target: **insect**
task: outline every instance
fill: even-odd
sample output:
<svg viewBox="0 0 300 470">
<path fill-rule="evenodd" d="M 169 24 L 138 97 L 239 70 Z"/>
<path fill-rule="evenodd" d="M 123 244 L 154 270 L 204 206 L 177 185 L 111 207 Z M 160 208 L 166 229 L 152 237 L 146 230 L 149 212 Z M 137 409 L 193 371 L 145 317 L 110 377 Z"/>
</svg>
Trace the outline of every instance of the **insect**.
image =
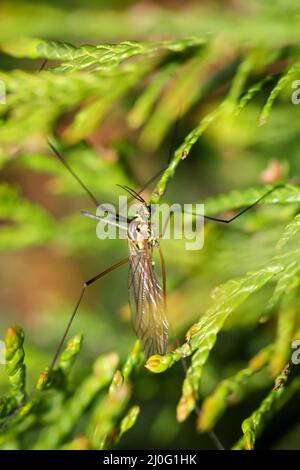
<svg viewBox="0 0 300 470">
<path fill-rule="evenodd" d="M 156 354 L 164 355 L 166 353 L 168 341 L 168 322 L 166 316 L 166 294 L 165 290 L 166 280 L 166 275 L 164 267 L 164 260 L 162 251 L 159 245 L 159 239 L 155 233 L 151 221 L 151 208 L 139 193 L 126 186 L 120 186 L 132 196 L 139 204 L 134 217 L 130 220 L 127 220 L 128 224 L 126 228 L 122 225 L 116 223 L 117 226 L 127 231 L 129 271 L 128 283 L 129 297 L 129 302 L 132 315 L 134 328 L 138 338 L 142 341 L 146 357 Z M 162 288 L 158 277 L 154 269 L 153 252 L 156 247 L 159 251 L 162 266 L 163 286 Z M 82 212 L 83 215 L 103 221 L 102 218 L 88 212 Z"/>
<path fill-rule="evenodd" d="M 166 277 L 164 257 L 159 242 L 159 237 L 154 232 L 151 222 L 151 208 L 140 194 L 163 170 L 153 176 L 138 193 L 127 186 L 118 185 L 129 194 L 131 199 L 135 199 L 138 203 L 135 216 L 129 219 L 117 214 L 115 221 L 105 221 L 122 229 L 127 231 L 128 250 L 129 256 L 83 283 L 82 289 L 63 336 L 52 361 L 51 368 L 54 367 L 70 328 L 87 288 L 96 281 L 129 261 L 129 274 L 128 279 L 129 301 L 135 331 L 138 337 L 142 342 L 146 357 L 156 354 L 162 355 L 166 353 L 168 342 L 168 322 L 166 316 Z M 51 149 L 65 167 L 77 181 L 98 208 L 98 201 L 54 146 L 48 142 Z M 162 268 L 162 286 L 154 268 L 153 249 L 158 249 Z M 102 218 L 89 212 L 82 212 L 82 215 L 93 218 L 104 222 Z"/>
<path fill-rule="evenodd" d="M 140 194 L 144 188 L 163 172 L 165 167 L 160 172 L 150 179 L 138 193 L 126 186 L 121 186 L 129 195 L 133 199 L 137 201 L 137 209 L 131 220 L 119 215 L 111 222 L 127 232 L 128 256 L 117 263 L 109 267 L 97 275 L 83 283 L 81 291 L 71 315 L 64 333 L 50 365 L 50 369 L 54 368 L 59 355 L 87 288 L 101 278 L 123 265 L 129 262 L 129 275 L 128 279 L 129 299 L 133 320 L 134 327 L 137 335 L 141 340 L 147 357 L 156 354 L 162 355 L 166 353 L 168 344 L 168 332 L 169 328 L 166 316 L 166 272 L 164 259 L 160 244 L 160 237 L 154 232 L 151 220 L 151 207 Z M 200 216 L 210 221 L 225 224 L 229 224 L 256 205 L 269 194 L 282 185 L 277 185 L 264 194 L 252 204 L 245 208 L 229 219 L 224 219 L 203 214 L 191 213 L 196 216 Z M 73 170 L 69 164 L 49 141 L 48 143 L 53 152 L 90 198 L 97 208 L 99 206 L 99 202 Z M 161 262 L 162 282 L 161 284 L 156 273 L 153 261 L 153 250 L 158 250 Z M 218 450 L 222 450 L 225 448 L 213 430 L 208 430 L 208 434 Z M 21 405 L 8 417 L 0 428 L 0 430 L 4 429 L 10 421 L 20 411 Z M 198 416 L 201 412 L 197 403 L 197 394 L 191 380 L 191 390 L 195 397 L 195 410 Z M 83 215 L 102 221 L 101 216 L 88 212 L 83 212 Z M 182 357 L 183 370 L 187 371 L 184 357 Z M 34 396 L 35 390 L 26 398 L 26 402 Z"/>
<path fill-rule="evenodd" d="M 155 235 L 151 222 L 151 208 L 140 194 L 164 169 L 150 179 L 138 193 L 127 186 L 121 186 L 130 196 L 138 202 L 138 207 L 133 218 L 128 219 L 117 214 L 116 220 L 108 222 L 127 232 L 128 249 L 129 253 L 127 257 L 98 274 L 84 283 L 78 299 L 76 303 L 63 336 L 52 361 L 51 368 L 54 367 L 70 328 L 87 288 L 98 280 L 119 267 L 129 262 L 129 279 L 128 277 L 129 302 L 133 319 L 134 328 L 138 338 L 142 341 L 146 357 L 156 354 L 164 355 L 167 349 L 168 341 L 168 322 L 166 316 L 166 272 L 164 258 L 159 242 L 160 237 Z M 283 185 L 281 184 L 273 187 L 250 205 L 246 207 L 228 219 L 190 212 L 191 215 L 200 216 L 210 221 L 225 224 L 229 224 L 246 212 L 254 207 L 264 198 Z M 98 208 L 99 202 L 50 141 L 48 143 L 53 152 L 69 172 L 77 181 L 93 202 Z M 154 269 L 153 256 L 153 249 L 158 249 L 161 262 L 162 274 L 162 286 Z M 82 212 L 82 214 L 100 221 L 105 221 L 100 217 L 89 212 Z M 126 225 L 122 225 L 125 221 Z"/>
</svg>

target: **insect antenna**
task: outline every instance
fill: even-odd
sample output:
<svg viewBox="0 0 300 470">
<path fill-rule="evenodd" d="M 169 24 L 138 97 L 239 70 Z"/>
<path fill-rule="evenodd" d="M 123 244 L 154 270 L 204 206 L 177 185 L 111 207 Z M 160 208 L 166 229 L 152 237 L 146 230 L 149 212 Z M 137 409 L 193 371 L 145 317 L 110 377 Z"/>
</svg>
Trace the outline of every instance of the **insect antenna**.
<svg viewBox="0 0 300 470">
<path fill-rule="evenodd" d="M 125 185 L 117 184 L 117 186 L 118 186 L 124 190 L 128 193 L 135 199 L 144 204 L 147 204 L 145 200 L 140 196 L 140 194 L 132 189 Z"/>
</svg>

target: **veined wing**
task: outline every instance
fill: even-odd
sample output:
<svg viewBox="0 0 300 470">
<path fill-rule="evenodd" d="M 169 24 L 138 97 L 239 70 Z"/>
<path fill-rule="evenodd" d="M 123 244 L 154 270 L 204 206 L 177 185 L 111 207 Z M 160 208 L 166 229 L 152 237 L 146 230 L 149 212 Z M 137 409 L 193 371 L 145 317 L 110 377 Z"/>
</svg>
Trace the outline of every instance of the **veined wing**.
<svg viewBox="0 0 300 470">
<path fill-rule="evenodd" d="M 168 341 L 168 324 L 165 313 L 165 305 L 163 292 L 158 279 L 155 273 L 152 261 L 152 249 L 146 242 L 143 250 L 137 248 L 135 244 L 129 240 L 129 258 L 130 262 L 129 277 L 129 300 L 135 332 L 143 344 L 145 353 L 147 357 L 156 354 L 165 355 Z"/>
</svg>

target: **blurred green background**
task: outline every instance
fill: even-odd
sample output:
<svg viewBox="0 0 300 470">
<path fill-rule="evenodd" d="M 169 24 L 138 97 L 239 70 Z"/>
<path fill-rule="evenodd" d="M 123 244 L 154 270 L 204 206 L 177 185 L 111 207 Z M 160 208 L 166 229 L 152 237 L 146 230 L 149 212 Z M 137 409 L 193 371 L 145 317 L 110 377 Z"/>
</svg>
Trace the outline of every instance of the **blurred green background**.
<svg viewBox="0 0 300 470">
<path fill-rule="evenodd" d="M 94 210 L 89 200 L 47 147 L 45 136 L 53 134 L 56 144 L 82 179 L 101 201 L 113 203 L 123 191 L 115 185 L 126 184 L 138 189 L 167 163 L 169 155 L 206 114 L 214 109 L 224 100 L 244 60 L 250 57 L 250 65 L 244 76 L 240 96 L 255 83 L 270 77 L 261 90 L 236 117 L 225 113 L 210 126 L 178 168 L 162 202 L 201 202 L 208 197 L 270 182 L 278 176 L 297 184 L 300 170 L 299 107 L 291 103 L 291 78 L 280 92 L 265 125 L 259 125 L 260 113 L 276 82 L 299 57 L 300 9 L 297 1 L 156 1 L 65 1 L 0 2 L 0 77 L 7 85 L 7 106 L 1 111 L 0 140 L 1 183 L 2 187 L 0 247 L 1 251 L 0 330 L 3 338 L 7 328 L 16 322 L 26 331 L 25 347 L 29 389 L 33 386 L 38 375 L 50 361 L 84 281 L 126 256 L 126 242 L 114 240 L 100 241 L 95 237 L 95 223 L 80 216 L 80 210 Z M 176 336 L 182 341 L 186 331 L 210 307 L 212 290 L 221 283 L 255 269 L 271 256 L 282 229 L 296 209 L 295 205 L 262 207 L 246 215 L 233 226 L 206 225 L 205 248 L 199 252 L 185 251 L 183 241 L 167 240 L 162 242 L 167 268 L 168 316 L 175 334 L 170 339 L 170 350 L 176 345 Z M 118 445 L 121 449 L 192 448 L 215 448 L 208 435 L 196 433 L 194 415 L 182 424 L 177 423 L 175 410 L 184 376 L 181 362 L 164 374 L 154 375 L 145 370 L 136 376 L 132 401 L 142 407 L 136 424 Z M 90 288 L 72 327 L 72 333 L 84 332 L 84 346 L 74 369 L 74 382 L 80 383 L 96 356 L 115 350 L 125 359 L 134 341 L 127 301 L 127 267 L 121 267 Z M 75 45 L 177 39 L 194 36 L 204 38 L 205 46 L 192 46 L 180 51 L 164 51 L 155 56 L 130 59 L 118 76 L 113 69 L 85 70 L 70 78 L 61 72 L 49 78 L 45 69 L 57 66 L 60 61 L 50 60 L 43 71 L 38 73 L 44 59 L 13 51 L 19 37 L 34 37 L 71 43 Z M 264 325 L 257 324 L 272 290 L 269 285 L 240 307 L 226 324 L 205 368 L 200 387 L 201 398 L 210 393 L 220 381 L 241 369 L 258 350 L 276 337 L 277 322 L 274 318 Z M 264 374 L 257 374 L 244 393 L 244 400 L 228 409 L 215 428 L 226 449 L 240 437 L 240 424 L 260 403 L 271 384 Z M 273 420 L 258 442 L 258 448 L 298 448 L 299 413 L 294 397 L 287 408 Z M 0 385 L 4 392 L 8 386 L 4 366 L 0 366 Z M 135 62 L 142 63 L 140 75 L 134 76 Z M 275 169 L 269 176 L 264 172 L 267 168 Z M 144 197 L 150 197 L 150 187 Z"/>
</svg>

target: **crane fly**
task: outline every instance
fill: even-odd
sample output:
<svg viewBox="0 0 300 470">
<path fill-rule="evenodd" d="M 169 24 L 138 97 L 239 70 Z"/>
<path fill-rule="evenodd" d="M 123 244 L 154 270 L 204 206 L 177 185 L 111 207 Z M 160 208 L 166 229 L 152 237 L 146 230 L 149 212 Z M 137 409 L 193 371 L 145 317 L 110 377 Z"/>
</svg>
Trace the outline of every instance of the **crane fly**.
<svg viewBox="0 0 300 470">
<path fill-rule="evenodd" d="M 168 342 L 168 323 L 166 317 L 166 274 L 163 254 L 159 244 L 160 237 L 155 235 L 151 222 L 151 208 L 139 194 L 167 168 L 163 168 L 145 184 L 141 190 L 137 192 L 127 186 L 120 186 L 129 194 L 130 198 L 138 200 L 138 208 L 133 219 L 128 219 L 116 214 L 116 221 L 109 221 L 89 212 L 82 212 L 83 215 L 102 221 L 108 222 L 122 229 L 127 231 L 128 249 L 129 253 L 127 257 L 82 284 L 82 289 L 62 338 L 53 359 L 50 367 L 53 368 L 60 353 L 74 318 L 87 288 L 99 279 L 121 266 L 129 262 L 129 300 L 133 321 L 134 328 L 138 337 L 142 341 L 146 357 L 156 354 L 162 355 L 166 353 Z M 270 189 L 255 201 L 228 219 L 190 212 L 191 215 L 200 216 L 209 221 L 224 224 L 229 224 L 248 211 L 277 189 L 285 185 L 279 184 Z M 96 206 L 100 206 L 99 202 L 54 146 L 48 140 L 48 145 L 56 156 L 84 190 Z M 158 249 L 160 257 L 162 270 L 162 287 L 154 269 L 153 254 L 153 249 Z M 127 226 L 121 225 L 125 221 Z"/>
<path fill-rule="evenodd" d="M 166 353 L 168 341 L 168 322 L 166 316 L 166 308 L 165 274 L 163 256 L 158 240 L 153 232 L 151 221 L 151 208 L 144 203 L 142 203 L 134 219 L 129 223 L 128 237 L 129 259 L 130 264 L 129 275 L 129 300 L 135 331 L 137 335 L 141 340 L 143 344 L 146 357 L 156 354 L 164 355 Z M 162 262 L 163 282 L 163 289 L 154 270 L 153 253 L 153 248 L 158 248 Z"/>
<path fill-rule="evenodd" d="M 163 355 L 167 352 L 169 327 L 166 315 L 166 272 L 163 254 L 159 242 L 163 235 L 157 236 L 154 231 L 151 219 L 151 207 L 142 197 L 140 193 L 163 172 L 168 166 L 161 170 L 148 181 L 140 191 L 136 192 L 127 186 L 121 186 L 132 198 L 137 200 L 138 204 L 134 217 L 128 219 L 118 214 L 114 222 L 109 222 L 127 231 L 128 256 L 122 260 L 106 269 L 99 274 L 84 282 L 78 299 L 73 310 L 62 338 L 55 353 L 49 368 L 53 369 L 85 293 L 87 287 L 129 261 L 129 275 L 128 279 L 129 301 L 135 331 L 138 337 L 142 342 L 146 358 L 155 354 Z M 251 204 L 240 211 L 229 219 L 189 212 L 189 214 L 201 217 L 206 220 L 223 224 L 229 224 L 246 212 L 254 207 L 267 196 L 285 184 L 279 184 L 269 190 Z M 56 156 L 87 194 L 96 206 L 100 205 L 93 194 L 73 170 L 57 149 L 48 140 L 48 145 Z M 162 274 L 162 286 L 154 269 L 153 252 L 158 249 L 161 262 Z M 225 449 L 215 432 L 211 429 L 207 432 L 219 451 Z M 190 386 L 195 396 L 195 409 L 198 416 L 201 412 L 197 404 L 197 394 L 194 388 L 193 381 Z M 82 212 L 83 215 L 102 221 L 109 221 L 89 212 Z M 7 419 L 1 429 L 5 427 L 19 409 L 19 407 Z M 185 358 L 181 357 L 184 371 L 186 371 Z M 120 222 L 127 222 L 127 226 L 120 225 Z M 168 163 L 170 164 L 170 153 Z"/>
<path fill-rule="evenodd" d="M 127 231 L 129 271 L 128 282 L 129 302 L 133 323 L 134 329 L 138 338 L 142 341 L 146 357 L 156 354 L 165 355 L 168 343 L 168 331 L 169 327 L 166 315 L 166 279 L 163 254 L 159 244 L 159 239 L 155 233 L 151 221 L 151 208 L 139 193 L 126 186 L 118 185 L 121 187 L 137 200 L 139 204 L 134 217 L 130 220 L 126 229 Z M 153 253 L 153 249 L 158 249 L 160 256 L 162 266 L 163 288 L 154 269 Z M 83 215 L 102 221 L 102 218 L 88 212 L 82 212 Z M 118 227 L 125 229 L 125 227 L 116 223 Z"/>
<path fill-rule="evenodd" d="M 128 257 L 115 264 L 84 283 L 79 297 L 53 359 L 50 367 L 53 368 L 55 364 L 84 295 L 87 287 L 117 268 L 129 262 L 129 273 L 128 280 L 129 302 L 134 327 L 137 337 L 141 340 L 146 357 L 156 354 L 164 355 L 167 351 L 169 326 L 166 316 L 166 275 L 164 258 L 159 242 L 160 237 L 155 234 L 151 221 L 151 207 L 142 197 L 140 193 L 163 172 L 164 168 L 148 181 L 138 193 L 127 186 L 118 185 L 130 195 L 130 199 L 134 199 L 139 203 L 134 218 L 128 219 L 116 213 L 115 221 L 104 219 L 90 212 L 82 212 L 82 215 L 104 222 L 112 224 L 127 231 Z M 98 201 L 54 146 L 48 141 L 49 146 L 60 161 L 82 187 L 96 206 L 100 205 Z M 158 250 L 162 269 L 162 284 L 154 268 L 153 253 L 154 248 Z M 126 221 L 127 226 L 119 224 Z"/>
<path fill-rule="evenodd" d="M 111 266 L 92 278 L 84 282 L 78 299 L 73 310 L 62 338 L 54 355 L 49 370 L 53 369 L 85 293 L 87 287 L 129 261 L 129 273 L 128 280 L 129 302 L 135 331 L 138 337 L 142 342 L 146 358 L 155 354 L 163 355 L 167 352 L 169 327 L 166 315 L 166 274 L 163 254 L 159 244 L 160 238 L 154 232 L 151 221 L 151 208 L 140 194 L 145 188 L 169 167 L 174 149 L 170 149 L 168 164 L 149 180 L 140 191 L 136 192 L 127 186 L 121 186 L 130 196 L 138 201 L 139 205 L 134 217 L 130 219 L 126 219 L 127 227 L 119 225 L 121 218 L 118 214 L 115 225 L 127 231 L 128 257 Z M 224 224 L 229 224 L 247 211 L 251 209 L 276 189 L 285 185 L 281 184 L 272 188 L 250 205 L 228 219 L 224 219 L 208 215 L 189 213 L 193 215 L 200 216 L 207 220 Z M 46 141 L 58 159 L 78 183 L 97 207 L 99 203 L 93 194 L 73 170 L 68 163 L 50 141 Z M 162 287 L 154 268 L 153 253 L 154 249 L 158 249 L 161 261 L 162 275 Z M 209 429 L 208 433 L 219 450 L 225 449 L 213 430 Z M 23 405 L 21 405 L 12 413 L 0 428 L 2 430 Z M 197 395 L 192 381 L 191 387 L 195 396 L 196 403 L 195 408 L 197 415 L 201 414 L 197 402 Z M 83 215 L 102 221 L 101 217 L 88 212 L 82 212 Z M 176 136 L 177 121 L 174 129 L 173 144 Z M 187 371 L 184 357 L 182 357 L 183 369 Z M 47 60 L 45 60 L 40 70 L 45 67 Z M 34 390 L 27 398 L 27 400 L 34 395 Z"/>
</svg>

